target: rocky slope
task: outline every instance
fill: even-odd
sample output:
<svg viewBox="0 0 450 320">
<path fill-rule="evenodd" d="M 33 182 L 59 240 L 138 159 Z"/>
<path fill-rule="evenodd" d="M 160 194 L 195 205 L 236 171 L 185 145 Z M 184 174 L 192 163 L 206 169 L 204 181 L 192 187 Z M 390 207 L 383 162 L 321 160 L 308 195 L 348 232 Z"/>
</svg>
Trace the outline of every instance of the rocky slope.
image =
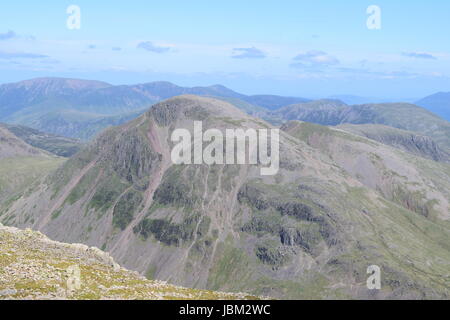
<svg viewBox="0 0 450 320">
<path fill-rule="evenodd" d="M 140 117 L 119 127 L 111 128 L 49 176 L 41 185 L 31 187 L 0 215 L 0 220 L 6 224 L 37 229 L 57 240 L 67 242 L 80 242 L 106 250 L 121 264 L 146 276 L 183 286 L 224 291 L 249 292 L 253 294 L 286 298 L 448 298 L 450 253 L 448 215 L 449 169 L 443 164 L 405 154 L 373 141 L 343 132 L 344 140 L 355 141 L 361 140 L 372 149 L 367 149 L 361 166 L 356 163 L 357 172 L 353 172 L 345 165 L 357 159 L 356 152 L 347 152 L 347 162 L 294 133 L 281 132 L 280 151 L 280 171 L 274 176 L 260 176 L 260 165 L 173 165 L 169 157 L 173 144 L 169 138 L 176 127 L 192 130 L 194 121 L 202 121 L 204 129 L 271 128 L 269 124 L 245 114 L 230 104 L 218 100 L 193 96 L 181 96 L 159 103 Z M 381 291 L 367 290 L 367 267 L 374 264 L 380 266 L 383 273 L 383 286 Z M 388 193 L 386 187 L 390 176 L 395 182 L 408 184 L 408 189 Z M 388 152 L 386 169 L 374 169 L 385 162 L 376 151 Z M 374 174 L 359 177 L 358 173 L 364 173 L 365 164 Z M 380 180 L 385 192 L 376 189 Z M 418 193 L 409 199 L 414 186 Z M 345 143 L 336 146 L 345 150 Z"/>
<path fill-rule="evenodd" d="M 38 300 L 61 299 L 79 300 L 118 299 L 153 299 L 193 299 L 197 300 L 206 299 L 255 299 L 256 297 L 243 294 L 232 294 L 217 292 L 196 290 L 173 286 L 161 281 L 149 281 L 135 272 L 129 271 L 121 267 L 107 254 L 96 248 L 80 244 L 69 244 L 52 241 L 42 234 L 28 229 L 23 231 L 15 228 L 5 227 L 0 224 L 0 299 Z"/>
<path fill-rule="evenodd" d="M 365 138 L 337 129 L 304 122 L 292 121 L 282 127 L 283 130 L 305 142 L 328 156 L 349 174 L 366 186 L 376 191 L 386 199 L 397 203 L 407 209 L 431 219 L 438 217 L 444 220 L 450 220 L 450 165 L 426 160 L 398 150 Z"/>
</svg>

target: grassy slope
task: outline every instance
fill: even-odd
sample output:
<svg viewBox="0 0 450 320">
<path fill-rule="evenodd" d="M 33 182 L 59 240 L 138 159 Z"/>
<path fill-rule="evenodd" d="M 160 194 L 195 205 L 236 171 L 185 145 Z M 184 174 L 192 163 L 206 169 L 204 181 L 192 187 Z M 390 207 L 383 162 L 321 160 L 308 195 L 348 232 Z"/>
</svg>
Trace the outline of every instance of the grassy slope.
<svg viewBox="0 0 450 320">
<path fill-rule="evenodd" d="M 81 147 L 81 142 L 78 140 L 68 138 L 45 133 L 31 128 L 19 125 L 1 124 L 0 125 L 6 128 L 15 135 L 27 143 L 37 148 L 42 149 L 59 156 L 65 157 L 69 157 L 78 152 Z"/>
<path fill-rule="evenodd" d="M 18 198 L 26 190 L 35 183 L 39 183 L 40 179 L 42 178 L 65 162 L 65 158 L 51 157 L 37 156 L 35 157 L 20 157 L 0 159 L 0 217 L 2 213 L 2 210 L 7 208 L 9 204 Z"/>
</svg>

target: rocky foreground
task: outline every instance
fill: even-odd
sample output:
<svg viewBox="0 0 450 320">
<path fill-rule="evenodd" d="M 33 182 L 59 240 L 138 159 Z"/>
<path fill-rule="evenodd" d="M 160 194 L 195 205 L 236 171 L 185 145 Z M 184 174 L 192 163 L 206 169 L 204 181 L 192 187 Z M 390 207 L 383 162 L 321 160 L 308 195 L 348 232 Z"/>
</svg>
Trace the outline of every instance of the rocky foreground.
<svg viewBox="0 0 450 320">
<path fill-rule="evenodd" d="M 122 268 L 106 253 L 96 248 L 80 244 L 68 244 L 52 241 L 41 233 L 28 229 L 24 231 L 16 228 L 6 227 L 0 224 L 0 299 L 17 299 L 34 300 L 57 299 L 182 299 L 253 299 L 257 297 L 240 293 L 236 294 L 197 290 L 173 286 L 161 281 L 150 281 L 136 273 Z"/>
</svg>

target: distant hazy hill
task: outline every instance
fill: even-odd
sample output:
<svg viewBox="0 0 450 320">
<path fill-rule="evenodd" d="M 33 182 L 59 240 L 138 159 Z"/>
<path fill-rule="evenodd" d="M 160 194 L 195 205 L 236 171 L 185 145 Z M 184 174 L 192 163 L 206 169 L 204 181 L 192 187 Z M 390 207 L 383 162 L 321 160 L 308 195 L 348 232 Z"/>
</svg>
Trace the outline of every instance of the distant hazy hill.
<svg viewBox="0 0 450 320">
<path fill-rule="evenodd" d="M 177 86 L 169 82 L 155 82 L 151 83 L 133 86 L 138 90 L 144 92 L 157 100 L 164 100 L 176 96 L 186 94 L 224 98 L 239 99 L 253 105 L 265 108 L 270 110 L 274 110 L 287 105 L 309 101 L 308 99 L 296 97 L 286 97 L 274 95 L 245 95 L 229 89 L 221 85 L 216 85 L 205 87 L 195 87 L 189 88 Z"/>
<path fill-rule="evenodd" d="M 193 121 L 203 121 L 204 130 L 213 128 L 274 129 L 268 123 L 248 115 L 227 102 L 214 99 L 189 95 L 169 99 L 157 104 L 139 117 L 118 127 L 109 128 L 39 184 L 28 187 L 20 197 L 3 209 L 0 219 L 5 224 L 40 230 L 55 239 L 66 242 L 82 242 L 109 252 L 120 264 L 153 279 L 166 280 L 177 285 L 285 298 L 325 299 L 360 298 L 448 299 L 448 266 L 450 262 L 449 221 L 450 166 L 410 154 L 354 134 L 313 124 L 288 123 L 280 133 L 280 169 L 275 176 L 260 176 L 261 165 L 173 165 L 170 154 L 173 145 L 168 143 L 174 128 L 193 128 Z M 383 286 L 381 291 L 367 290 L 367 267 L 374 264 L 381 267 Z"/>
<path fill-rule="evenodd" d="M 270 110 L 275 110 L 288 105 L 305 102 L 310 101 L 309 99 L 294 97 L 286 97 L 274 95 L 256 95 L 252 96 L 248 96 L 240 98 L 252 104 L 260 106 Z"/>
<path fill-rule="evenodd" d="M 5 84 L 0 86 L 0 115 L 1 119 L 8 117 L 20 110 L 35 105 L 45 103 L 47 100 L 59 98 L 62 100 L 71 98 L 92 90 L 104 88 L 110 86 L 106 83 L 95 81 L 70 79 L 52 78 L 40 78 L 36 79 L 23 81 L 17 83 Z"/>
<path fill-rule="evenodd" d="M 415 101 L 417 99 L 409 98 L 395 99 L 391 99 L 376 97 L 368 97 L 352 95 L 333 95 L 328 97 L 328 99 L 335 99 L 340 100 L 344 102 L 349 105 L 369 104 L 372 103 L 389 103 L 398 102 L 411 103 Z"/>
<path fill-rule="evenodd" d="M 287 106 L 280 109 L 272 113 L 274 117 L 284 121 L 295 120 L 299 120 L 326 125 L 337 125 L 343 117 L 345 113 L 349 108 L 343 101 L 326 99 L 324 100 L 319 100 Z"/>
<path fill-rule="evenodd" d="M 65 157 L 69 157 L 76 153 L 81 147 L 82 143 L 78 140 L 73 139 L 46 133 L 27 127 L 19 125 L 15 125 L 5 124 L 0 123 L 0 127 L 4 127 L 16 136 L 24 141 L 30 145 L 40 149 L 42 149 L 59 156 Z"/>
<path fill-rule="evenodd" d="M 450 121 L 450 92 L 440 92 L 424 98 L 416 102 L 417 105 L 424 107 L 449 121 Z"/>
<path fill-rule="evenodd" d="M 372 103 L 384 103 L 389 102 L 388 100 L 384 99 L 368 97 L 364 97 L 352 95 L 333 95 L 328 97 L 328 99 L 340 100 L 349 105 L 363 104 Z"/>
<path fill-rule="evenodd" d="M 263 107 L 271 109 L 276 109 L 284 105 L 306 101 L 305 99 L 276 96 L 249 96 L 235 92 L 221 85 L 216 85 L 205 87 L 181 87 L 169 82 L 155 82 L 142 84 L 113 86 L 104 82 L 58 78 L 39 78 L 0 86 L 0 121 L 10 123 L 25 125 L 42 131 L 74 138 L 88 139 L 106 127 L 122 123 L 130 119 L 130 115 L 135 114 L 159 101 L 179 95 L 190 94 L 232 99 L 234 104 L 247 110 L 253 110 Z"/>
<path fill-rule="evenodd" d="M 439 144 L 446 148 L 450 148 L 450 123 L 429 111 L 416 105 L 405 103 L 395 103 L 375 104 L 357 105 L 349 106 L 337 100 L 320 100 L 311 102 L 293 105 L 282 108 L 272 113 L 271 116 L 274 119 L 280 119 L 284 121 L 295 120 L 300 120 L 325 125 L 337 125 L 346 123 L 355 124 L 381 124 L 397 128 L 422 134 L 430 137 Z"/>
</svg>

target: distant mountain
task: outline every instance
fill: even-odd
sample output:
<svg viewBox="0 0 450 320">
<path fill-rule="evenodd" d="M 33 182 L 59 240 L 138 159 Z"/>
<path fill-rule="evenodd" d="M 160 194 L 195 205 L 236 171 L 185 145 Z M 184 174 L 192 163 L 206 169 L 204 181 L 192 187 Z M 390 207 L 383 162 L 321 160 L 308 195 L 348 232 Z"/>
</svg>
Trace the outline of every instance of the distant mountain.
<svg viewBox="0 0 450 320">
<path fill-rule="evenodd" d="M 440 116 L 449 121 L 450 121 L 450 92 L 440 92 L 424 98 L 416 102 L 416 104 L 425 108 Z"/>
<path fill-rule="evenodd" d="M 268 111 L 266 108 L 256 105 L 250 103 L 246 101 L 242 100 L 238 98 L 218 97 L 213 97 L 220 100 L 225 101 L 233 105 L 237 108 L 241 110 L 250 115 L 257 117 L 262 117 L 266 115 Z"/>
<path fill-rule="evenodd" d="M 365 124 L 361 125 L 345 124 L 335 127 L 373 140 L 374 140 L 410 153 L 436 161 L 443 162 L 450 162 L 450 153 L 442 148 L 429 137 L 411 132 L 383 125 L 375 124 Z"/>
<path fill-rule="evenodd" d="M 390 102 L 390 101 L 383 99 L 378 98 L 366 97 L 351 95 L 333 95 L 328 97 L 328 99 L 339 100 L 349 105 L 363 104 L 372 103 L 383 103 Z"/>
<path fill-rule="evenodd" d="M 103 82 L 60 78 L 39 78 L 0 86 L 0 121 L 8 123 L 25 125 L 44 132 L 87 140 L 106 127 L 119 124 L 129 120 L 129 116 L 149 107 L 159 101 L 183 94 L 191 94 L 229 99 L 236 105 L 254 114 L 262 112 L 261 108 L 276 109 L 284 105 L 306 101 L 306 99 L 275 96 L 249 96 L 235 92 L 221 85 L 216 85 L 205 87 L 181 87 L 169 82 L 155 82 L 142 84 L 114 86 Z"/>
<path fill-rule="evenodd" d="M 44 133 L 35 129 L 19 125 L 15 125 L 5 124 L 0 123 L 0 127 L 3 127 L 7 129 L 16 136 L 24 141 L 30 145 L 40 149 L 45 150 L 56 155 L 64 157 L 69 157 L 79 151 L 82 145 L 82 143 L 78 140 L 73 139 L 55 135 L 51 134 Z"/>
<path fill-rule="evenodd" d="M 336 125 L 348 123 L 353 124 L 381 124 L 421 134 L 430 137 L 444 148 L 450 149 L 450 123 L 429 111 L 413 104 L 401 103 L 371 104 L 349 106 L 337 100 L 320 100 L 316 101 L 288 106 L 271 113 L 270 118 L 280 121 L 300 120 L 325 125 Z"/>
<path fill-rule="evenodd" d="M 6 84 L 0 86 L 0 120 L 8 117 L 20 110 L 34 105 L 38 105 L 44 103 L 50 99 L 60 100 L 70 99 L 86 92 L 93 90 L 109 87 L 110 85 L 106 83 L 95 81 L 58 78 L 36 78 L 38 79 L 27 80 L 16 83 Z"/>
<path fill-rule="evenodd" d="M 275 110 L 285 106 L 300 103 L 311 101 L 309 99 L 294 97 L 286 97 L 274 95 L 254 95 L 252 96 L 247 96 L 240 99 L 247 101 L 252 104 L 263 107 L 269 110 Z"/>
<path fill-rule="evenodd" d="M 118 263 L 147 277 L 190 287 L 284 298 L 323 299 L 343 298 L 366 299 L 425 299 L 448 299 L 448 266 L 450 262 L 449 229 L 450 166 L 410 154 L 354 134 L 314 124 L 288 123 L 280 133 L 280 167 L 275 176 L 262 176 L 260 170 L 263 165 L 215 165 L 197 164 L 176 165 L 172 163 L 170 138 L 175 128 L 192 129 L 194 121 L 203 121 L 203 129 L 275 129 L 270 124 L 246 114 L 229 103 L 215 99 L 189 95 L 169 99 L 155 105 L 139 117 L 118 127 L 109 128 L 39 184 L 30 186 L 12 203 L 0 210 L 2 223 L 19 227 L 32 227 L 59 241 L 83 243 L 109 252 Z M 366 285 L 368 265 L 377 265 L 382 269 L 383 290 L 369 290 Z"/>
<path fill-rule="evenodd" d="M 324 100 L 320 100 L 287 106 L 272 113 L 274 117 L 284 121 L 293 120 L 299 120 L 326 125 L 334 125 L 338 124 L 344 113 L 349 108 L 343 101 L 326 99 Z"/>
<path fill-rule="evenodd" d="M 245 95 L 229 89 L 221 85 L 215 85 L 207 87 L 195 87 L 189 88 L 177 86 L 169 82 L 155 82 L 151 83 L 133 86 L 138 90 L 144 92 L 157 100 L 164 100 L 175 96 L 187 94 L 224 98 L 238 99 L 259 107 L 260 107 L 270 110 L 274 110 L 287 105 L 309 101 L 308 99 L 295 97 L 286 97 L 274 95 Z"/>
<path fill-rule="evenodd" d="M 86 141 L 90 139 L 107 127 L 121 124 L 139 116 L 144 112 L 141 108 L 135 111 L 121 113 L 117 115 L 101 115 L 88 113 L 72 110 L 65 110 L 49 112 L 44 114 L 37 114 L 23 118 L 21 122 L 30 127 L 36 128 L 44 128 L 49 132 L 66 137 L 72 137 Z"/>
<path fill-rule="evenodd" d="M 367 97 L 352 95 L 333 95 L 328 97 L 328 99 L 335 99 L 340 100 L 344 102 L 349 105 L 369 104 L 372 103 L 392 103 L 397 102 L 412 103 L 417 99 L 411 98 L 394 99 L 390 99 L 375 97 Z"/>
</svg>

